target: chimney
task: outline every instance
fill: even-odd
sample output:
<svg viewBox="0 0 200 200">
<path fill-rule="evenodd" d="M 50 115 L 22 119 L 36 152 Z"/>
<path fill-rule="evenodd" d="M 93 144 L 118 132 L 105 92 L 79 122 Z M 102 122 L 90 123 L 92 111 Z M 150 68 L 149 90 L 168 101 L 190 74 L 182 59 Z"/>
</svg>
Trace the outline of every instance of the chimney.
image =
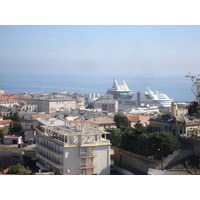
<svg viewBox="0 0 200 200">
<path fill-rule="evenodd" d="M 171 117 L 175 117 L 177 114 L 176 113 L 178 108 L 176 103 L 174 102 L 172 102 L 171 107 Z"/>
</svg>

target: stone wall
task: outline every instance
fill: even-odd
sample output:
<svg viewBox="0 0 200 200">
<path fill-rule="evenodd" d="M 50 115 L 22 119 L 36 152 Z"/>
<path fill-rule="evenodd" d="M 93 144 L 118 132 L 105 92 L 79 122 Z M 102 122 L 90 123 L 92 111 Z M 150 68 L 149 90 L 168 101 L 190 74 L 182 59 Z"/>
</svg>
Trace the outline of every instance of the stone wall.
<svg viewBox="0 0 200 200">
<path fill-rule="evenodd" d="M 200 140 L 194 139 L 196 138 L 190 138 L 192 137 L 188 138 L 181 138 L 180 136 L 180 140 L 183 141 L 183 142 L 188 144 L 192 146 L 193 152 L 194 155 L 200 157 Z"/>
<path fill-rule="evenodd" d="M 147 157 L 135 154 L 128 151 L 126 151 L 117 147 L 113 146 L 112 145 L 112 149 L 114 149 L 114 154 L 112 158 L 113 158 L 113 160 L 121 163 L 126 166 L 131 167 L 138 170 L 143 172 L 147 174 L 149 168 L 157 169 L 161 169 L 160 168 L 161 161 L 147 158 Z"/>
<path fill-rule="evenodd" d="M 192 149 L 188 149 L 182 150 L 177 151 L 165 158 L 163 158 L 163 163 L 161 160 L 151 159 L 144 156 L 132 153 L 119 148 L 114 146 L 112 146 L 112 149 L 114 149 L 114 154 L 112 158 L 115 161 L 119 162 L 124 165 L 128 167 L 131 167 L 138 170 L 143 172 L 147 174 L 149 168 L 155 169 L 159 169 L 160 171 L 162 164 L 164 168 L 166 168 L 171 165 L 174 164 L 187 157 L 193 155 L 193 153 Z"/>
</svg>

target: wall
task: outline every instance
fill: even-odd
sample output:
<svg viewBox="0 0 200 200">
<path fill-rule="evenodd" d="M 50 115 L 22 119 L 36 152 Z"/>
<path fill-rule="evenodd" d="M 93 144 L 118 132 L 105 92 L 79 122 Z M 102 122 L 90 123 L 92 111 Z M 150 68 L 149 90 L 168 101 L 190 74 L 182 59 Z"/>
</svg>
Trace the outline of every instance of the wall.
<svg viewBox="0 0 200 200">
<path fill-rule="evenodd" d="M 148 173 L 148 169 L 150 168 L 155 169 L 161 169 L 161 165 L 163 165 L 164 168 L 181 160 L 189 156 L 193 155 L 193 153 L 192 149 L 188 149 L 182 150 L 177 151 L 165 158 L 163 158 L 163 162 L 160 160 L 151 159 L 144 156 L 132 153 L 128 151 L 123 150 L 117 147 L 112 146 L 112 150 L 113 148 L 114 150 L 113 160 L 121 163 L 126 166 L 131 167 L 140 171 L 145 172 L 143 173 Z"/>
<path fill-rule="evenodd" d="M 133 173 L 124 169 L 117 166 L 114 166 L 114 169 L 118 172 L 124 175 L 135 175 Z"/>
<path fill-rule="evenodd" d="M 161 163 L 161 162 L 156 160 L 147 158 L 147 157 L 135 154 L 128 151 L 123 150 L 117 147 L 112 146 L 112 150 L 113 148 L 114 150 L 113 160 L 121 163 L 126 166 L 131 167 L 140 171 L 147 173 L 149 168 L 159 168 Z"/>
<path fill-rule="evenodd" d="M 197 140 L 193 138 L 181 138 L 179 139 L 186 143 L 190 145 L 192 145 L 193 154 L 196 156 L 200 157 L 200 140 Z"/>
<path fill-rule="evenodd" d="M 80 149 L 76 147 L 71 147 L 67 148 L 64 148 L 64 165 L 63 174 L 66 175 L 71 175 L 69 174 L 75 175 L 79 175 L 81 174 L 81 170 L 79 169 L 81 161 L 80 156 L 79 158 L 80 153 Z M 69 172 L 67 171 L 69 168 Z"/>
<path fill-rule="evenodd" d="M 97 155 L 98 156 L 94 157 L 93 162 L 97 164 L 97 167 L 94 168 L 93 173 L 97 173 L 99 175 L 109 175 L 110 173 L 110 146 L 106 145 L 104 146 L 97 146 L 93 148 L 93 151 L 97 152 Z"/>
</svg>

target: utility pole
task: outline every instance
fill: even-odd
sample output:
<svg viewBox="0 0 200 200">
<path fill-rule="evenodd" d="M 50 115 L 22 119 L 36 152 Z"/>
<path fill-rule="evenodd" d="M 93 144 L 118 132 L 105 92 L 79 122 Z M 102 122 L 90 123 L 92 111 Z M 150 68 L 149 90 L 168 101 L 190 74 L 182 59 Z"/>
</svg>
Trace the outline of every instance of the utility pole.
<svg viewBox="0 0 200 200">
<path fill-rule="evenodd" d="M 161 147 L 162 148 L 158 149 L 161 153 L 161 170 L 163 170 L 164 169 L 163 164 L 163 143 L 161 143 Z"/>
</svg>

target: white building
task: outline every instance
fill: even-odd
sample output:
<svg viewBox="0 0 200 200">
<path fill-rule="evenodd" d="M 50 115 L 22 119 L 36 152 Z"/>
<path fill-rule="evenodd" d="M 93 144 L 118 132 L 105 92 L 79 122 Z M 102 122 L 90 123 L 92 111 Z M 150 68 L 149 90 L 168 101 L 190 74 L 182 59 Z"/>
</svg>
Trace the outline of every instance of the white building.
<svg viewBox="0 0 200 200">
<path fill-rule="evenodd" d="M 3 142 L 3 144 L 9 145 L 12 144 L 18 144 L 22 143 L 22 136 L 8 135 L 4 135 Z"/>
<path fill-rule="evenodd" d="M 36 155 L 38 159 L 36 164 L 41 170 L 45 170 L 53 172 L 56 174 L 67 175 L 89 175 L 93 174 L 104 175 L 110 175 L 110 155 L 114 153 L 110 149 L 110 141 L 106 139 L 107 132 L 102 131 L 89 127 L 83 126 L 79 124 L 75 125 L 69 122 L 64 126 L 41 126 L 37 130 L 39 134 L 37 136 Z M 106 138 L 101 138 L 103 134 Z"/>
<path fill-rule="evenodd" d="M 84 94 L 85 100 L 87 103 L 91 103 L 98 99 L 100 95 L 98 94 L 100 93 L 86 93 Z"/>
</svg>

